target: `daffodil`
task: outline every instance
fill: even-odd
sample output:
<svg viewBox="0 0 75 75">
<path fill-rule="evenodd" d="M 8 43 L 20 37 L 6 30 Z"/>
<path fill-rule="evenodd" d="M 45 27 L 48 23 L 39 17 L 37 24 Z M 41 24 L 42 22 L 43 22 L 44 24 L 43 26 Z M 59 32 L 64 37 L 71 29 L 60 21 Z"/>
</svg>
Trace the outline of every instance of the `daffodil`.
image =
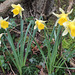
<svg viewBox="0 0 75 75">
<path fill-rule="evenodd" d="M 74 38 L 75 36 L 75 19 L 72 21 L 70 20 L 64 23 L 63 22 L 63 27 L 64 25 L 65 29 L 62 35 L 63 36 L 67 34 L 69 32 L 71 37 Z"/>
<path fill-rule="evenodd" d="M 61 13 L 62 14 L 57 14 L 53 12 L 51 13 L 54 14 L 57 18 L 58 16 L 58 23 L 62 26 L 64 22 L 68 21 L 68 15 L 72 13 L 73 9 L 69 12 L 66 14 L 64 10 L 61 8 L 59 8 L 59 10 Z"/>
<path fill-rule="evenodd" d="M 9 18 L 8 17 L 4 19 L 1 17 L 0 18 L 0 28 L 7 29 L 9 25 L 9 22 L 5 21 Z"/>
<path fill-rule="evenodd" d="M 35 23 L 34 29 L 38 28 L 39 33 L 43 28 L 44 30 L 45 26 L 46 25 L 44 25 L 46 21 L 38 20 L 36 20 Z"/>
<path fill-rule="evenodd" d="M 24 10 L 19 3 L 18 5 L 13 4 L 10 6 L 13 6 L 11 7 L 15 9 L 11 10 L 11 13 L 12 11 L 14 15 L 12 16 L 14 17 L 19 14 L 22 18 L 22 11 L 24 11 Z"/>
</svg>

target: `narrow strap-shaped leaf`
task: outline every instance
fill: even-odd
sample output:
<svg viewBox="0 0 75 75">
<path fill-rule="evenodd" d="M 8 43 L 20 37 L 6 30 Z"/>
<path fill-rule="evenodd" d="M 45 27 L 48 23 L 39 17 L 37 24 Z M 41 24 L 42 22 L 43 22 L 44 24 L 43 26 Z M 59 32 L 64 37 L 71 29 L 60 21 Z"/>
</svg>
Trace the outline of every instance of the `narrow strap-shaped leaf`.
<svg viewBox="0 0 75 75">
<path fill-rule="evenodd" d="M 58 47 L 59 34 L 60 34 L 61 26 L 58 27 L 57 35 L 53 49 L 51 59 L 50 69 L 52 65 L 53 67 L 54 65 L 57 53 Z M 52 69 L 53 69 L 53 68 L 52 67 Z"/>
<path fill-rule="evenodd" d="M 48 38 L 45 28 L 44 30 L 45 40 L 46 40 L 45 44 L 47 44 L 48 53 L 47 62 L 47 67 L 48 65 L 49 64 L 51 55 L 50 51 L 50 47 L 49 36 Z M 49 66 L 48 69 L 49 70 L 50 70 Z"/>
<path fill-rule="evenodd" d="M 73 69 L 74 71 L 75 68 L 67 67 L 66 67 L 54 66 L 56 68 L 67 69 Z"/>
<path fill-rule="evenodd" d="M 61 67 L 69 57 L 72 57 L 71 56 L 74 52 L 75 54 L 75 50 L 71 51 L 70 51 L 72 48 L 75 44 L 75 43 L 67 50 L 71 52 L 70 53 L 68 56 L 67 58 L 66 56 L 66 58 L 61 60 L 58 64 L 58 66 L 60 66 Z M 62 57 L 66 55 L 67 53 L 68 52 L 64 53 L 64 55 Z M 60 69 L 56 69 L 56 73 L 58 70 Z"/>
<path fill-rule="evenodd" d="M 20 26 L 21 30 L 20 39 L 21 40 L 20 45 L 20 57 L 19 55 L 20 59 L 21 60 L 19 60 L 22 67 L 23 65 L 23 54 L 24 52 L 23 45 L 24 47 L 23 43 L 24 45 L 23 38 L 23 25 L 24 23 L 21 17 L 20 16 L 20 20 L 21 28 Z"/>
<path fill-rule="evenodd" d="M 38 44 L 35 40 L 33 36 L 32 36 L 30 32 L 29 32 L 31 37 L 34 41 L 39 49 L 41 53 L 43 58 L 44 58 L 46 64 L 47 66 L 46 58 L 42 50 Z M 47 67 L 48 69 L 48 66 Z"/>
<path fill-rule="evenodd" d="M 3 49 L 6 49 L 9 54 L 10 57 L 12 61 L 16 67 L 17 69 L 18 67 L 18 66 L 14 60 L 14 59 L 11 55 L 11 54 L 8 49 L 4 42 L 5 41 L 2 41 L 5 48 Z"/>
<path fill-rule="evenodd" d="M 15 48 L 12 38 L 9 31 L 7 29 L 8 37 L 6 36 L 7 39 L 10 44 L 11 48 L 12 48 L 13 54 L 15 58 L 15 60 L 18 66 L 19 66 L 18 58 Z"/>
<path fill-rule="evenodd" d="M 25 55 L 24 62 L 25 65 L 27 57 L 27 56 L 30 49 L 33 38 L 32 40 L 32 37 L 30 41 L 27 45 L 27 50 L 28 50 Z M 36 31 L 37 33 L 37 29 L 36 28 L 33 32 L 33 35 L 32 35 L 34 38 Z"/>
</svg>

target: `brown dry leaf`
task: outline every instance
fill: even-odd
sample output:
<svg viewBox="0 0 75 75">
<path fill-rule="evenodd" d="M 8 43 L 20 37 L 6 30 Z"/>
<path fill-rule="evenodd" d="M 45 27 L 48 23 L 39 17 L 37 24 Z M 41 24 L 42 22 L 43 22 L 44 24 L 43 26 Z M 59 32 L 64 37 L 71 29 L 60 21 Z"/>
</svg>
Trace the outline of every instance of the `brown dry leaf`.
<svg viewBox="0 0 75 75">
<path fill-rule="evenodd" d="M 39 51 L 38 46 L 37 48 L 37 44 L 34 48 L 31 44 L 32 49 L 31 49 L 33 53 L 33 54 L 37 54 Z M 41 46 L 42 43 L 38 40 L 35 41 L 40 45 L 41 45 L 40 47 L 41 48 L 43 48 L 43 46 L 42 44 Z M 34 40 L 32 43 L 35 44 Z"/>
<path fill-rule="evenodd" d="M 73 57 L 70 61 L 70 66 L 74 68 L 75 68 L 75 57 Z M 70 70 L 73 72 L 75 72 L 75 70 Z"/>
<path fill-rule="evenodd" d="M 41 68 L 40 75 L 49 75 L 47 74 L 44 72 L 43 73 L 43 68 Z"/>
</svg>

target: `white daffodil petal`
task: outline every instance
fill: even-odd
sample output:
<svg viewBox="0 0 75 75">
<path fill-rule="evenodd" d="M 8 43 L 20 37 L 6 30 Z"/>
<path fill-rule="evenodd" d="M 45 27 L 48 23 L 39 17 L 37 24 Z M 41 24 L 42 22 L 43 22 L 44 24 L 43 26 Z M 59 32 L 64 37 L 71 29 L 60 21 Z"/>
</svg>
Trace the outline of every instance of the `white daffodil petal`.
<svg viewBox="0 0 75 75">
<path fill-rule="evenodd" d="M 10 11 L 13 12 L 13 10 Z"/>
<path fill-rule="evenodd" d="M 11 25 L 13 24 L 9 22 L 10 26 Z"/>
<path fill-rule="evenodd" d="M 38 22 L 44 23 L 47 21 L 38 20 L 40 21 Z"/>
<path fill-rule="evenodd" d="M 38 20 L 36 17 L 35 20 Z"/>
<path fill-rule="evenodd" d="M 67 21 L 68 22 L 64 22 L 63 25 L 65 28 L 69 28 L 68 27 L 69 22 Z"/>
<path fill-rule="evenodd" d="M 59 8 L 59 11 L 63 13 L 61 14 L 65 14 L 65 11 L 61 8 Z"/>
<path fill-rule="evenodd" d="M 1 39 L 0 41 L 0 45 L 1 45 Z M 1 47 L 2 46 L 0 46 L 0 47 Z"/>
<path fill-rule="evenodd" d="M 71 36 L 73 40 L 75 38 Z"/>
<path fill-rule="evenodd" d="M 71 31 L 70 30 L 70 35 L 72 38 L 73 40 L 74 38 L 75 37 L 71 35 Z"/>
<path fill-rule="evenodd" d="M 37 27 L 37 25 L 35 25 L 34 28 L 35 30 Z"/>
<path fill-rule="evenodd" d="M 8 30 L 6 29 L 5 29 L 6 31 Z"/>
<path fill-rule="evenodd" d="M 73 21 L 74 23 L 75 21 L 75 17 Z"/>
<path fill-rule="evenodd" d="M 21 5 L 19 4 L 17 5 L 21 7 Z"/>
<path fill-rule="evenodd" d="M 13 15 L 14 18 L 16 15 Z"/>
<path fill-rule="evenodd" d="M 15 8 L 16 8 L 16 5 L 15 4 L 11 4 L 12 7 Z"/>
<path fill-rule="evenodd" d="M 41 30 L 38 29 L 39 33 Z"/>
<path fill-rule="evenodd" d="M 0 35 L 0 39 L 2 37 L 3 33 L 1 33 Z"/>
<path fill-rule="evenodd" d="M 70 12 L 68 12 L 68 15 L 72 13 L 73 9 L 72 8 Z"/>
<path fill-rule="evenodd" d="M 22 10 L 23 11 L 24 11 L 23 7 Z"/>
<path fill-rule="evenodd" d="M 71 32 L 70 35 L 72 38 L 73 40 L 74 38 L 75 37 L 71 35 Z"/>
<path fill-rule="evenodd" d="M 0 20 L 3 20 L 2 16 L 1 18 L 0 16 Z"/>
<path fill-rule="evenodd" d="M 57 17 L 60 17 L 60 15 L 53 12 L 51 13 Z"/>
<path fill-rule="evenodd" d="M 22 12 L 20 10 L 19 14 L 22 18 Z"/>
<path fill-rule="evenodd" d="M 6 21 L 9 17 L 8 15 L 8 17 L 4 19 Z"/>
<path fill-rule="evenodd" d="M 59 19 L 58 18 L 55 24 L 56 27 L 58 23 L 58 21 Z"/>
<path fill-rule="evenodd" d="M 67 27 L 62 34 L 62 36 L 63 36 L 67 35 L 68 31 Z"/>
</svg>

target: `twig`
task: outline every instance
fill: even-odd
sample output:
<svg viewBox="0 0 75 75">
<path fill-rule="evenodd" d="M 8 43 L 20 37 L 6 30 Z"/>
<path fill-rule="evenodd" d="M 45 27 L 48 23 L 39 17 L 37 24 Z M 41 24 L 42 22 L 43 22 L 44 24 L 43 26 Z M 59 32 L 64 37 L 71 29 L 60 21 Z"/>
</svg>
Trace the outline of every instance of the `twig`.
<svg viewBox="0 0 75 75">
<path fill-rule="evenodd" d="M 69 69 L 66 70 L 69 72 L 69 75 L 72 75 Z M 65 64 L 68 69 L 67 63 L 66 65 L 66 61 L 65 63 Z"/>
<path fill-rule="evenodd" d="M 70 60 L 70 64 L 74 67 L 75 67 L 75 64 L 74 65 L 73 60 L 75 62 L 75 60 L 73 58 Z"/>
<path fill-rule="evenodd" d="M 61 8 L 61 4 L 60 0 L 56 0 L 58 1 L 58 10 L 59 8 L 60 6 Z"/>
<path fill-rule="evenodd" d="M 10 63 L 7 64 L 9 65 L 11 70 L 13 74 L 14 75 L 16 75 L 12 68 Z"/>
<path fill-rule="evenodd" d="M 73 5 L 73 0 L 69 0 L 69 5 L 67 11 L 67 12 L 71 12 L 70 11 Z"/>
<path fill-rule="evenodd" d="M 47 0 L 45 0 L 44 6 L 41 14 L 43 14 L 46 6 Z"/>
</svg>

